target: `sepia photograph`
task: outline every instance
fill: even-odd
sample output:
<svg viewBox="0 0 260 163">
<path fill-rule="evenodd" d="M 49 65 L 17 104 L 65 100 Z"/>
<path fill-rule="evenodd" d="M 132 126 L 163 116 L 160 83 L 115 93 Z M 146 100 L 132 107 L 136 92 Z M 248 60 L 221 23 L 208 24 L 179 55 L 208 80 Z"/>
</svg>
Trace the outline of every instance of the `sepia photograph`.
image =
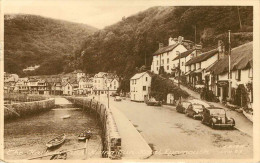
<svg viewBox="0 0 260 163">
<path fill-rule="evenodd" d="M 167 1 L 101 1 L 80 0 L 76 1 L 48 0 L 3 0 L 1 2 L 3 21 L 4 46 L 0 43 L 0 48 L 4 53 L 0 53 L 0 57 L 3 62 L 3 107 L 3 156 L 3 160 L 17 161 L 22 160 L 97 160 L 102 162 L 117 160 L 166 161 L 203 159 L 232 160 L 253 160 L 256 156 L 254 134 L 260 130 L 254 131 L 254 117 L 257 104 L 254 66 L 259 52 L 255 51 L 256 41 L 259 45 L 259 36 L 255 37 L 255 32 L 259 33 L 255 27 L 256 5 L 241 3 L 229 5 L 209 4 L 203 5 L 193 3 L 177 4 Z"/>
</svg>

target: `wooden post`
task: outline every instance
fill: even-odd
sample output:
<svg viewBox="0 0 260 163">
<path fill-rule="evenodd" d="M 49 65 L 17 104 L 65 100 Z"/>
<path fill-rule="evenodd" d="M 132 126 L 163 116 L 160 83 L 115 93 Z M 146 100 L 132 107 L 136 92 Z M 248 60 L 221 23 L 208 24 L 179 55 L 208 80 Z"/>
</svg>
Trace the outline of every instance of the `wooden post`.
<svg viewBox="0 0 260 163">
<path fill-rule="evenodd" d="M 88 156 L 88 139 L 86 139 L 85 145 L 84 154 L 86 157 L 87 160 Z"/>
</svg>

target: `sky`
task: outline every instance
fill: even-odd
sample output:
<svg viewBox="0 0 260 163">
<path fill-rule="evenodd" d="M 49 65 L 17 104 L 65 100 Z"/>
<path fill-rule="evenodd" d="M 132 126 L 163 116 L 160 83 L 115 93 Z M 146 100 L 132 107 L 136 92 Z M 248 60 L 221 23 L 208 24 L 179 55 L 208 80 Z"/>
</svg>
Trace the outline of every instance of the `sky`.
<svg viewBox="0 0 260 163">
<path fill-rule="evenodd" d="M 154 1 L 149 1 L 149 3 L 140 3 L 140 1 L 136 1 L 134 0 L 130 1 L 124 0 L 119 1 L 117 0 L 105 0 L 107 1 L 99 0 L 73 0 L 75 1 L 69 0 L 5 0 L 3 4 L 3 10 L 5 14 L 28 14 L 39 15 L 52 18 L 65 20 L 74 22 L 87 24 L 100 29 L 104 28 L 106 26 L 111 25 L 121 20 L 123 16 L 127 17 L 137 13 L 145 10 L 158 4 Z"/>
</svg>

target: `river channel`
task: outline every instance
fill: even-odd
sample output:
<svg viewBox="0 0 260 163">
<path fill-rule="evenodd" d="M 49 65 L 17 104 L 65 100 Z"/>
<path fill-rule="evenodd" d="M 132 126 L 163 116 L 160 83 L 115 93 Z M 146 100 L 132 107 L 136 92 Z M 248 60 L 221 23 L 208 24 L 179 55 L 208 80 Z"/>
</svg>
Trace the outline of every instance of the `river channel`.
<svg viewBox="0 0 260 163">
<path fill-rule="evenodd" d="M 67 159 L 80 159 L 101 158 L 102 143 L 101 138 L 101 129 L 95 115 L 84 111 L 78 108 L 58 108 L 33 116 L 15 120 L 10 122 L 6 122 L 4 126 L 4 158 L 8 160 L 19 159 L 29 159 L 34 157 L 56 153 L 62 150 L 70 150 L 82 148 L 87 147 L 88 150 L 84 152 L 84 150 L 79 150 L 67 153 Z M 66 135 L 66 139 L 64 143 L 59 147 L 55 149 L 48 151 L 45 144 L 50 140 L 63 133 L 67 134 Z M 89 141 L 87 146 L 85 142 L 78 141 L 78 137 L 79 133 L 91 127 L 93 134 Z M 49 157 L 37 158 L 47 160 L 52 156 L 47 156 Z M 70 115 L 70 117 L 66 119 L 61 118 L 66 115 Z"/>
</svg>

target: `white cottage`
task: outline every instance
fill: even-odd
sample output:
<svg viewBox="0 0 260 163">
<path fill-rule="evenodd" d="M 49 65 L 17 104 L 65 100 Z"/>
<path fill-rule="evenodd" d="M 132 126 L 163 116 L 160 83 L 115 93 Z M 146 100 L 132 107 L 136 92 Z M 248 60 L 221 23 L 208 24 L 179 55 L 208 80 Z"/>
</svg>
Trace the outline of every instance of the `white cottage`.
<svg viewBox="0 0 260 163">
<path fill-rule="evenodd" d="M 162 43 L 159 44 L 159 48 L 153 55 L 153 59 L 151 67 L 151 71 L 155 73 L 155 74 L 159 74 L 160 67 L 163 68 L 166 73 L 172 73 L 172 72 L 174 68 L 173 63 L 173 59 L 177 57 L 178 53 L 182 53 L 186 51 L 188 50 L 186 49 L 191 49 L 193 45 L 193 42 L 188 40 L 183 40 L 184 38 L 180 36 L 177 40 L 177 38 L 169 38 L 169 41 L 168 46 L 165 47 L 164 48 Z"/>
<path fill-rule="evenodd" d="M 72 95 L 73 93 L 73 86 L 68 82 L 66 83 L 62 86 L 63 90 L 63 95 Z"/>
<path fill-rule="evenodd" d="M 151 75 L 147 72 L 141 72 L 143 73 L 138 73 L 133 76 L 130 80 L 130 92 L 131 100 L 134 101 L 143 102 L 148 96 L 150 92 L 151 86 L 151 81 L 152 79 Z"/>
</svg>

